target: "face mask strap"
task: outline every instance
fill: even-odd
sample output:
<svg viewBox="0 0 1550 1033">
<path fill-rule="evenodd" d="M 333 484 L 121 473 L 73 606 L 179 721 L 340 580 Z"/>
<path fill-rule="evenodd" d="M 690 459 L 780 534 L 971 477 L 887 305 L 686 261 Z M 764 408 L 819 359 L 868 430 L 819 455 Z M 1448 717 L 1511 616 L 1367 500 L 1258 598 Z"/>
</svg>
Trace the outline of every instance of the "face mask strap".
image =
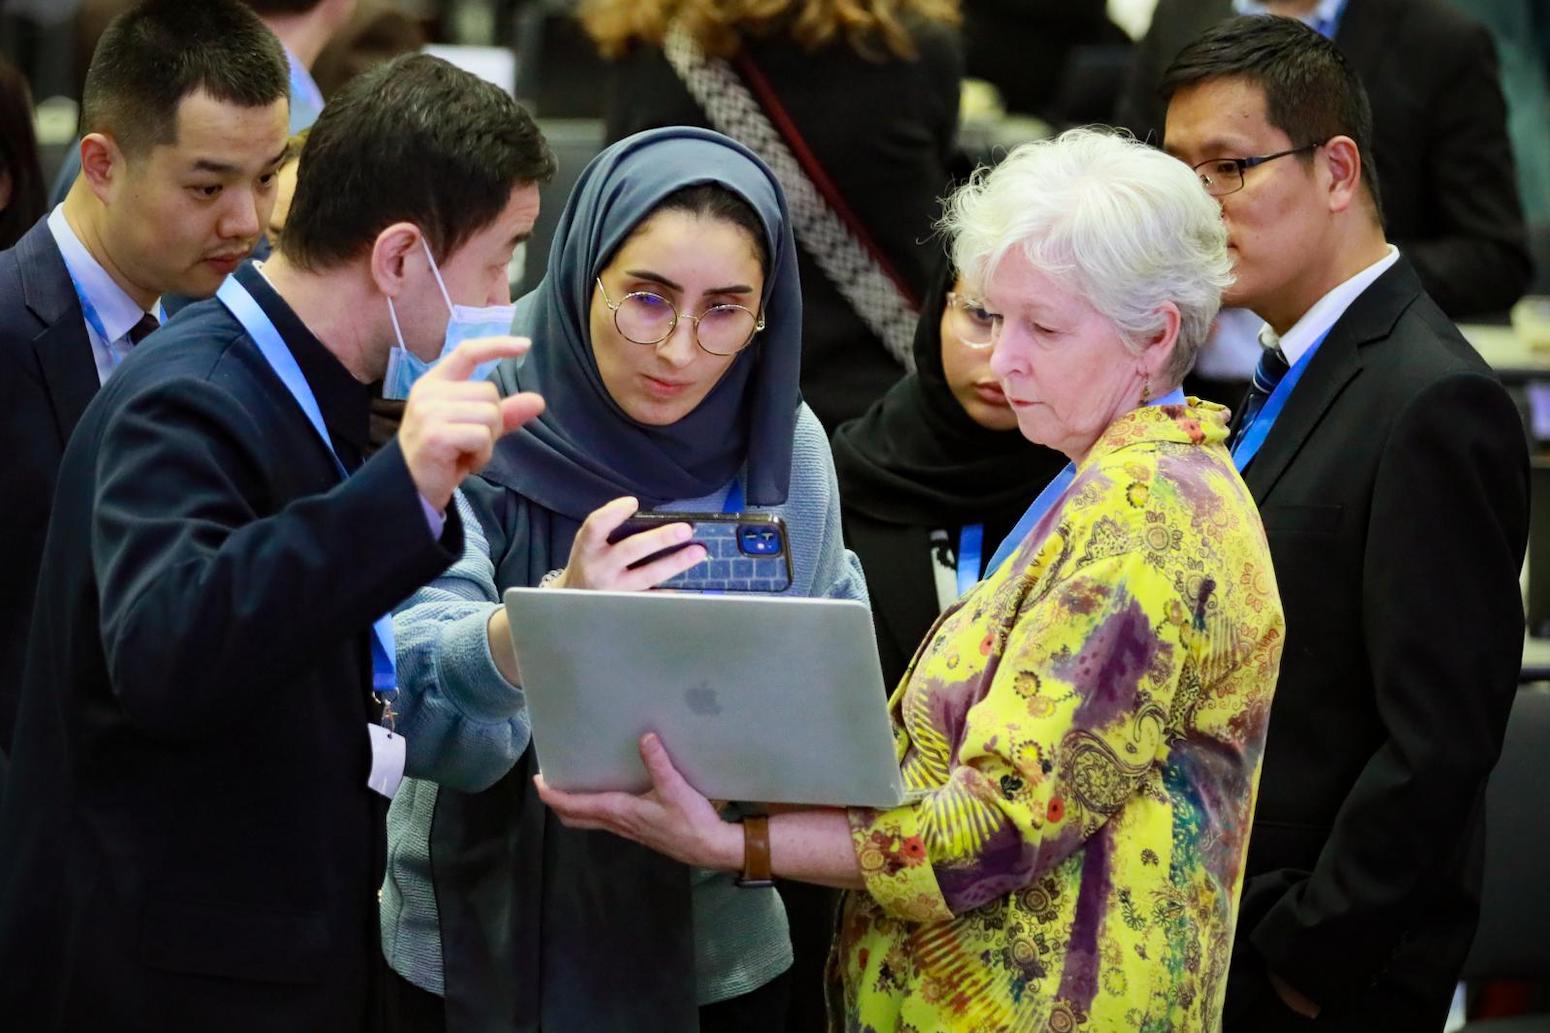
<svg viewBox="0 0 1550 1033">
<path fill-rule="evenodd" d="M 396 311 L 392 297 L 386 297 L 390 315 L 390 319 L 399 348 L 407 351 L 403 336 L 396 315 Z"/>
<path fill-rule="evenodd" d="M 439 271 L 437 264 L 429 247 L 426 239 L 422 232 L 421 241 L 432 271 L 450 313 L 456 310 Z"/>
</svg>

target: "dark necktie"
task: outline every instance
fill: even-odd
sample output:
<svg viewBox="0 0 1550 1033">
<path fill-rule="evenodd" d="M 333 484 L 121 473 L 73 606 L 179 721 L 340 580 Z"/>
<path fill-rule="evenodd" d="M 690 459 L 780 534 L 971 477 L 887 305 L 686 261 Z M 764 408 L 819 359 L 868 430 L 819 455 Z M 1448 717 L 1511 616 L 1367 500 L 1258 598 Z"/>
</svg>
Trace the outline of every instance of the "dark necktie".
<svg viewBox="0 0 1550 1033">
<path fill-rule="evenodd" d="M 131 346 L 137 345 L 149 334 L 160 327 L 160 323 L 154 315 L 146 314 L 129 331 L 128 335 L 130 339 Z"/>
<path fill-rule="evenodd" d="M 1235 446 L 1245 431 L 1256 419 L 1266 401 L 1289 370 L 1289 365 L 1278 349 L 1265 348 L 1253 373 L 1250 390 L 1245 400 L 1243 416 L 1230 443 L 1230 447 Z"/>
</svg>

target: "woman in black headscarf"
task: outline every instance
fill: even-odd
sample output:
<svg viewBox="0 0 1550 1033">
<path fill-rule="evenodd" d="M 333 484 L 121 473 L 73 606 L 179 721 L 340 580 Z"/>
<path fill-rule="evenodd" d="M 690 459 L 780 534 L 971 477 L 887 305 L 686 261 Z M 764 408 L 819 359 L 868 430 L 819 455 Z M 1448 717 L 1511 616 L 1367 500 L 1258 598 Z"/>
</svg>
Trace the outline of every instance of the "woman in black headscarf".
<svg viewBox="0 0 1550 1033">
<path fill-rule="evenodd" d="M 465 552 L 459 563 L 408 602 L 395 619 L 402 716 L 410 775 L 391 805 L 383 919 L 384 950 L 397 976 L 394 1014 L 416 1029 L 569 1032 L 781 1029 L 792 950 L 780 901 L 772 889 L 743 889 L 604 834 L 566 829 L 550 816 L 531 786 L 536 764 L 500 593 L 511 586 L 646 588 L 698 560 L 681 554 L 630 573 L 628 563 L 652 552 L 651 531 L 609 546 L 606 534 L 638 507 L 687 511 L 753 508 L 783 516 L 794 570 L 790 594 L 865 599 L 859 564 L 841 543 L 838 495 L 826 435 L 798 395 L 801 307 L 793 242 L 783 196 L 768 169 L 740 145 L 711 131 L 680 128 L 638 134 L 608 148 L 584 170 L 560 220 L 544 280 L 518 303 L 514 330 L 535 342 L 525 365 L 506 364 L 495 375 L 504 392 L 538 391 L 548 402 L 544 416 L 502 440 L 486 472 L 464 487 Z"/>
<path fill-rule="evenodd" d="M 845 542 L 859 555 L 866 574 L 885 680 L 891 690 L 941 611 L 990 572 L 983 566 L 1041 490 L 1066 465 L 1066 456 L 1024 438 L 989 366 L 991 349 L 970 347 L 963 339 L 989 339 L 983 332 L 966 332 L 987 317 L 944 261 L 936 276 L 917 327 L 914 343 L 916 372 L 900 381 L 865 415 L 842 426 L 832 439 L 841 492 Z"/>
</svg>

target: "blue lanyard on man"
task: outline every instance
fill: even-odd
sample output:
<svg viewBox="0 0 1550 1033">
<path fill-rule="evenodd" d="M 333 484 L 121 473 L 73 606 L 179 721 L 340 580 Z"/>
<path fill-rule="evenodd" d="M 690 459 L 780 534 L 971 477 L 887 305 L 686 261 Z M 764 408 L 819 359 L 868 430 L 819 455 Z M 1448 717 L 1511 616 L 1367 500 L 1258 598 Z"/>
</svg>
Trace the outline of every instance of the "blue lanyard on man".
<svg viewBox="0 0 1550 1033">
<path fill-rule="evenodd" d="M 1326 330 L 1286 372 L 1258 410 L 1249 417 L 1241 428 L 1232 449 L 1234 465 L 1241 474 L 1260 450 L 1291 395 L 1323 341 L 1329 335 Z"/>
<path fill-rule="evenodd" d="M 84 319 L 110 354 L 112 365 L 116 367 L 122 356 L 111 348 L 116 339 L 110 338 L 100 315 L 88 294 L 74 274 L 67 269 L 80 304 Z M 158 301 L 157 310 L 158 322 L 165 324 L 167 316 L 164 306 Z"/>
<path fill-rule="evenodd" d="M 269 365 L 301 408 L 336 464 L 342 479 L 348 479 L 349 473 L 333 446 L 319 405 L 300 367 L 276 328 L 252 296 L 234 275 L 226 279 L 217 293 L 218 297 L 250 336 Z M 391 735 L 394 729 L 395 712 L 393 706 L 397 697 L 394 632 L 390 613 L 373 622 L 371 648 L 373 690 L 376 698 L 383 708 L 382 725 Z"/>
<path fill-rule="evenodd" d="M 1065 493 L 1074 480 L 1077 473 L 1075 463 L 1068 463 L 1041 492 L 1004 540 L 1000 544 L 985 569 L 986 577 L 996 570 L 1017 551 L 1023 541 L 1046 514 Z M 1182 406 L 1188 403 L 1181 387 L 1146 403 L 1153 406 L 1174 405 Z"/>
</svg>

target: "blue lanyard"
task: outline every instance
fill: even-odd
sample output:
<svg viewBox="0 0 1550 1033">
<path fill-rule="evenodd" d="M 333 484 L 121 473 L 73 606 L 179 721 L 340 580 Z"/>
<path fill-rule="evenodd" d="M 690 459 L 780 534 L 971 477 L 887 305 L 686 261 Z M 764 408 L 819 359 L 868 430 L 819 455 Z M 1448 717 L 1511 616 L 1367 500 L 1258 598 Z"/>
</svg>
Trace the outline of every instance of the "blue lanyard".
<svg viewBox="0 0 1550 1033">
<path fill-rule="evenodd" d="M 723 505 L 723 514 L 738 514 L 744 506 L 744 490 L 739 480 L 734 478 Z"/>
<path fill-rule="evenodd" d="M 980 579 L 983 547 L 984 525 L 980 523 L 964 525 L 961 530 L 957 555 L 956 586 L 959 598 L 965 596 Z"/>
<path fill-rule="evenodd" d="M 1232 452 L 1235 465 L 1240 474 L 1257 454 L 1311 360 L 1328 334 L 1321 335 L 1286 373 L 1247 426 L 1242 428 Z"/>
<path fill-rule="evenodd" d="M 986 576 L 996 570 L 1020 547 L 1021 543 L 1070 486 L 1076 476 L 1076 465 L 1069 462 L 1041 492 L 1004 540 L 999 545 L 985 569 Z M 1152 400 L 1147 404 L 1155 406 L 1188 404 L 1182 388 L 1177 388 L 1160 397 Z"/>
<path fill-rule="evenodd" d="M 252 339 L 264 358 L 301 408 L 332 457 L 343 479 L 348 479 L 349 473 L 333 448 L 319 405 L 301 369 L 275 327 L 256 301 L 235 276 L 228 276 L 216 294 Z M 373 622 L 372 652 L 373 689 L 385 706 L 384 722 L 391 729 L 392 702 L 396 697 L 395 646 L 392 619 L 390 613 Z"/>
<path fill-rule="evenodd" d="M 114 368 L 122 358 L 111 347 L 115 340 L 109 337 L 102 319 L 95 306 L 73 272 L 67 269 L 82 310 L 83 316 L 91 329 L 95 331 L 104 348 L 108 348 Z M 164 306 L 158 303 L 158 322 L 165 323 L 167 318 Z"/>
</svg>

